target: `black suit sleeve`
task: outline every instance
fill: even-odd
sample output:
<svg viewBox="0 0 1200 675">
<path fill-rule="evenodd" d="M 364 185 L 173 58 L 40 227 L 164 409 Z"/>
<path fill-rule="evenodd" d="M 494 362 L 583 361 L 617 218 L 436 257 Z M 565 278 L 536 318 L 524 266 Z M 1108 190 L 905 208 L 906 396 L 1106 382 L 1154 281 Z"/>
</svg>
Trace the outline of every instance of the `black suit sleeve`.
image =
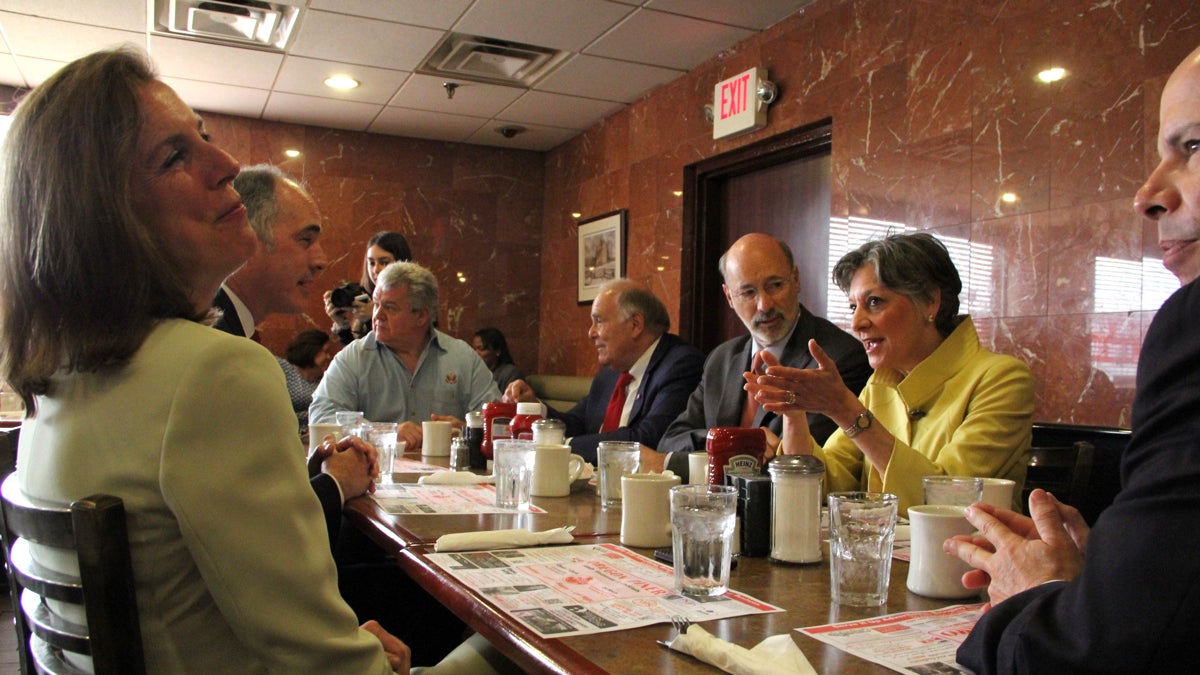
<svg viewBox="0 0 1200 675">
<path fill-rule="evenodd" d="M 1040 672 L 1200 672 L 1200 650 L 1196 649 L 1197 628 L 1200 624 L 1200 557 L 1195 554 L 1200 536 L 1200 382 L 1200 338 L 1195 322 L 1200 315 L 1200 291 L 1194 282 L 1173 295 L 1156 316 L 1146 336 L 1139 362 L 1137 392 L 1132 417 L 1134 432 L 1122 459 L 1123 488 L 1112 505 L 1101 514 L 1090 534 L 1083 571 L 1071 582 L 1046 584 L 1011 597 L 986 612 L 959 650 L 958 661 L 979 673 Z"/>
<path fill-rule="evenodd" d="M 326 523 L 331 549 L 337 540 L 340 529 L 343 508 L 340 491 L 335 480 L 327 474 L 322 473 L 310 479 L 310 483 L 320 502 Z"/>
</svg>

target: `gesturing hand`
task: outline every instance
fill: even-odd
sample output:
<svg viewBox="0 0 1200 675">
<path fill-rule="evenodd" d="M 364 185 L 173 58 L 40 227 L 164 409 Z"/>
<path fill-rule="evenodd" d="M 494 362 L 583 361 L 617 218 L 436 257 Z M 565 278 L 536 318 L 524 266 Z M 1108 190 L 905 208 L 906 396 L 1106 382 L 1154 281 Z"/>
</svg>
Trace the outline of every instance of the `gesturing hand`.
<svg viewBox="0 0 1200 675">
<path fill-rule="evenodd" d="M 980 535 L 960 535 L 946 540 L 944 550 L 977 568 L 963 575 L 963 585 L 969 588 L 987 587 L 991 603 L 996 604 L 1017 593 L 1052 580 L 1068 580 L 1077 575 L 1083 564 L 1083 547 L 1086 543 L 1087 528 L 1077 511 L 1060 503 L 1051 494 L 1039 489 L 1031 493 L 1029 502 L 1032 519 L 1012 511 L 978 503 L 966 508 L 966 517 L 971 524 L 980 530 Z"/>
</svg>

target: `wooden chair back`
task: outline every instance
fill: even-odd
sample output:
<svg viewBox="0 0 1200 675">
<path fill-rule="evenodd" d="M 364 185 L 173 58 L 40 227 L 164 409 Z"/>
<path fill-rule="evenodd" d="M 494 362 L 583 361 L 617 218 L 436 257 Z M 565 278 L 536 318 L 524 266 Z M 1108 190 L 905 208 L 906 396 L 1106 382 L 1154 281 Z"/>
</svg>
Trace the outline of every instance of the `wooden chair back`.
<svg viewBox="0 0 1200 675">
<path fill-rule="evenodd" d="M 1081 441 L 1065 446 L 1039 447 L 1031 448 L 1022 498 L 1023 507 L 1028 511 L 1028 496 L 1034 489 L 1039 488 L 1050 492 L 1061 502 L 1080 508 L 1085 500 L 1092 471 L 1094 447 L 1091 443 Z"/>
<path fill-rule="evenodd" d="M 91 657 L 96 675 L 115 673 L 139 675 L 145 668 L 123 501 L 110 495 L 96 495 L 77 501 L 66 507 L 35 502 L 21 493 L 15 472 L 0 484 L 1 526 L 10 590 L 13 601 L 16 628 L 21 647 L 20 660 L 22 674 L 80 672 L 62 654 L 67 651 Z M 80 578 L 66 576 L 38 565 L 30 555 L 30 543 L 74 550 L 79 558 Z M 47 604 L 47 599 L 84 606 L 87 626 L 76 625 L 53 612 Z"/>
</svg>

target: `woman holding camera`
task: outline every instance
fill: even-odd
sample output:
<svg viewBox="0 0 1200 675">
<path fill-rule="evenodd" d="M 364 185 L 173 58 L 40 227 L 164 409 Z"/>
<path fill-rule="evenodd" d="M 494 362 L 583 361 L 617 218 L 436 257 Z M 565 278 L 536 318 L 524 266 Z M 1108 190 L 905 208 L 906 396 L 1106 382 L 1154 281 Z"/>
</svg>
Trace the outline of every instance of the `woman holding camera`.
<svg viewBox="0 0 1200 675">
<path fill-rule="evenodd" d="M 404 235 L 393 231 L 382 231 L 377 233 L 368 241 L 360 283 L 349 282 L 332 291 L 327 291 L 324 296 L 326 312 L 333 322 L 332 330 L 342 344 L 346 345 L 369 332 L 372 307 L 371 299 L 378 275 L 383 269 L 394 262 L 413 260 L 412 252 Z"/>
</svg>

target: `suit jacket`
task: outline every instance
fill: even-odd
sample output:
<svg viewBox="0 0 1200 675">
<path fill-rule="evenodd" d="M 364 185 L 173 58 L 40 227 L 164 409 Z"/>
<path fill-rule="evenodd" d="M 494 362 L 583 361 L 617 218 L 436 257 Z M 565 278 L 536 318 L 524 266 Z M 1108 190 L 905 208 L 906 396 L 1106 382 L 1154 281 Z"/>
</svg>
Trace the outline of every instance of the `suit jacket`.
<svg viewBox="0 0 1200 675">
<path fill-rule="evenodd" d="M 320 502 L 325 521 L 331 547 L 336 543 L 340 530 L 343 506 L 341 493 L 335 479 L 326 474 L 321 473 L 311 479 L 310 483 Z M 223 314 L 212 326 L 217 329 L 240 337 L 247 337 L 247 331 L 241 322 L 237 311 L 226 289 L 221 287 L 214 298 L 213 306 L 222 310 Z"/>
<path fill-rule="evenodd" d="M 708 356 L 699 386 L 691 393 L 686 409 L 670 424 L 656 450 L 673 455 L 668 460 L 668 467 L 680 475 L 687 476 L 687 452 L 704 450 L 707 432 L 710 427 L 739 426 L 746 401 L 743 373 L 749 369 L 755 345 L 750 335 L 746 334 L 721 344 Z M 814 315 L 801 305 L 796 327 L 784 349 L 781 361 L 784 365 L 797 368 L 816 368 L 816 363 L 808 349 L 808 341 L 814 338 L 835 362 L 845 384 L 856 394 L 860 392 L 872 372 L 861 342 L 825 319 Z M 821 443 L 838 427 L 830 419 L 816 412 L 808 415 L 811 433 Z M 752 425 L 766 427 L 778 435 L 782 428 L 782 418 L 759 407 Z"/>
<path fill-rule="evenodd" d="M 602 368 L 594 378 L 587 396 L 566 413 L 549 408 L 549 416 L 564 421 L 573 451 L 594 464 L 599 441 L 636 441 L 651 447 L 656 447 L 666 428 L 685 406 L 689 395 L 701 378 L 704 358 L 701 352 L 674 334 L 663 334 L 653 353 L 638 389 L 626 426 L 604 433 L 599 432 L 619 374 L 609 367 Z"/>
<path fill-rule="evenodd" d="M 1200 333 L 1200 286 L 1193 282 L 1176 292 L 1157 313 L 1146 335 L 1138 365 L 1137 388 L 1132 417 L 1133 433 L 1121 461 L 1122 489 L 1111 506 L 1100 515 L 1089 536 L 1084 568 L 1073 581 L 1043 584 L 1000 602 L 984 615 L 958 651 L 958 660 L 978 673 L 1037 672 L 1200 672 L 1200 652 L 1196 648 L 1197 628 L 1200 624 L 1200 556 L 1195 555 L 1200 533 Z"/>
<path fill-rule="evenodd" d="M 24 495 L 64 505 L 89 494 L 111 493 L 124 501 L 147 672 L 158 673 L 392 672 L 377 638 L 359 628 L 355 615 L 338 594 L 337 573 L 306 471 L 281 370 L 264 348 L 193 322 L 175 319 L 160 321 L 128 363 L 117 368 L 55 374 L 50 394 L 38 398 L 38 417 L 25 421 L 20 437 L 19 482 Z M 34 559 L 58 571 L 78 575 L 78 560 L 73 553 L 39 547 Z"/>
</svg>

